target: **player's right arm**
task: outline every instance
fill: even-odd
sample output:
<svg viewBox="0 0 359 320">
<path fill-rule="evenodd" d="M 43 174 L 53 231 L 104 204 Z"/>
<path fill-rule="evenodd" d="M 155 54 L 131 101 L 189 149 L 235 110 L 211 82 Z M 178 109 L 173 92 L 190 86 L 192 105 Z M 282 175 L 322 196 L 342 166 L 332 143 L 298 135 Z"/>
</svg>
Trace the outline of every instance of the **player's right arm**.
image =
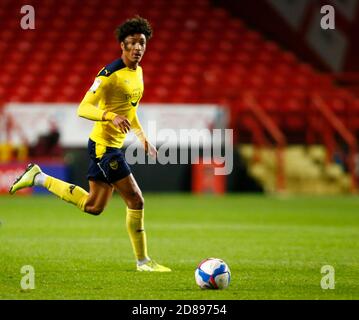
<svg viewBox="0 0 359 320">
<path fill-rule="evenodd" d="M 104 95 L 109 85 L 108 78 L 104 77 L 97 77 L 94 82 L 89 91 L 88 91 L 78 107 L 77 112 L 78 116 L 82 117 L 89 120 L 98 121 L 112 121 L 114 125 L 120 129 L 124 134 L 130 130 L 130 124 L 128 119 L 115 113 L 104 110 L 99 109 L 97 106 L 100 100 Z"/>
</svg>

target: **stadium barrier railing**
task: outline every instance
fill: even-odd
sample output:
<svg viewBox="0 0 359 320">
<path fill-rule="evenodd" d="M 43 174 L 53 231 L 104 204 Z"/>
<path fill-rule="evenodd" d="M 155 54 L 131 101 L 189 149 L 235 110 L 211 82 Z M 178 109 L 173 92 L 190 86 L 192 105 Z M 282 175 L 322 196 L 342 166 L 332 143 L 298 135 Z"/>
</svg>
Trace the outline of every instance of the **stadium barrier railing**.
<svg viewBox="0 0 359 320">
<path fill-rule="evenodd" d="M 328 151 L 327 162 L 333 161 L 335 150 L 341 145 L 337 142 L 336 135 L 338 135 L 348 148 L 348 153 L 346 157 L 346 162 L 351 178 L 351 192 L 354 193 L 357 191 L 358 183 L 358 179 L 356 169 L 356 159 L 358 151 L 358 147 L 356 139 L 352 133 L 347 129 L 343 123 L 334 113 L 319 94 L 316 94 L 311 97 L 311 106 L 313 117 L 311 117 L 311 123 L 310 127 L 315 130 L 319 131 L 319 134 Z M 321 118 L 315 117 L 315 113 L 319 113 L 320 117 Z M 317 123 L 323 120 L 322 125 Z"/>
<path fill-rule="evenodd" d="M 286 138 L 274 121 L 266 114 L 254 97 L 250 94 L 246 94 L 243 98 L 244 106 L 243 113 L 246 113 L 250 115 L 253 121 L 247 121 L 247 126 L 252 134 L 253 144 L 259 146 L 266 146 L 271 145 L 275 148 L 277 165 L 276 180 L 276 191 L 279 192 L 285 191 L 286 187 L 286 183 L 284 159 L 284 153 L 287 143 Z M 268 139 L 266 134 L 269 134 L 270 139 Z"/>
</svg>

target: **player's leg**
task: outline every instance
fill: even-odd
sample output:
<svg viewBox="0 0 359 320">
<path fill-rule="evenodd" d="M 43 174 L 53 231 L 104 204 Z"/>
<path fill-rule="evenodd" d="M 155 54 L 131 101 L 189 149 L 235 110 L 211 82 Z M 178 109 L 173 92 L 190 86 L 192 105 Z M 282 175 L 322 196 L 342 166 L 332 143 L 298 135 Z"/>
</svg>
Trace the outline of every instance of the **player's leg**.
<svg viewBox="0 0 359 320">
<path fill-rule="evenodd" d="M 31 187 L 35 185 L 44 187 L 57 196 L 66 201 L 75 205 L 84 211 L 86 201 L 88 196 L 88 192 L 80 187 L 66 182 L 48 175 L 44 173 L 38 165 L 34 164 L 29 164 L 25 172 L 20 176 L 16 180 L 11 187 L 9 191 L 12 194 L 16 193 L 17 191 L 27 187 Z"/>
<path fill-rule="evenodd" d="M 48 175 L 44 173 L 38 165 L 34 164 L 30 164 L 24 173 L 19 177 L 16 180 L 11 187 L 9 192 L 13 194 L 22 189 L 27 187 L 31 187 L 35 185 L 44 187 L 57 196 L 66 201 L 75 205 L 83 211 L 92 214 L 97 215 L 101 213 L 106 205 L 110 196 L 112 195 L 113 187 L 105 182 L 99 181 L 90 181 L 90 195 L 87 191 L 80 187 L 66 182 Z"/>
<path fill-rule="evenodd" d="M 131 242 L 135 256 L 137 260 L 137 271 L 150 271 L 165 272 L 172 271 L 168 268 L 160 265 L 149 258 L 147 251 L 147 239 L 144 224 L 144 200 L 140 189 L 132 174 L 130 174 L 124 178 L 113 183 L 115 188 L 119 193 L 127 205 L 126 214 L 126 223 L 127 229 Z"/>
<path fill-rule="evenodd" d="M 89 184 L 90 190 L 84 209 L 85 212 L 95 215 L 101 214 L 108 202 L 113 192 L 113 187 L 109 184 L 102 181 L 89 180 Z"/>
<path fill-rule="evenodd" d="M 132 173 L 126 177 L 120 180 L 113 183 L 112 183 L 115 189 L 120 195 L 126 203 L 127 207 L 133 210 L 143 210 L 144 206 L 144 199 L 141 191 Z"/>
<path fill-rule="evenodd" d="M 144 226 L 144 200 L 141 192 L 132 174 L 118 181 L 113 183 L 116 191 L 120 194 L 127 206 L 126 211 L 126 226 L 137 261 L 141 262 L 149 260 L 147 252 L 147 240 L 145 231 Z"/>
</svg>

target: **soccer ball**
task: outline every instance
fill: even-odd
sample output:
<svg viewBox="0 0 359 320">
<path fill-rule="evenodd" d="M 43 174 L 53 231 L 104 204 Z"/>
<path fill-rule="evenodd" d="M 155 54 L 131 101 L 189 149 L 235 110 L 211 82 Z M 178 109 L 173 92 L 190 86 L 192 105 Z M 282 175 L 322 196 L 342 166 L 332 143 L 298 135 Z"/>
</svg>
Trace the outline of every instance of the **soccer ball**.
<svg viewBox="0 0 359 320">
<path fill-rule="evenodd" d="M 203 289 L 223 289 L 227 288 L 230 282 L 230 276 L 231 278 L 230 270 L 227 264 L 223 260 L 216 258 L 209 258 L 202 261 L 198 266 L 195 271 L 195 278 L 197 285 Z"/>
</svg>

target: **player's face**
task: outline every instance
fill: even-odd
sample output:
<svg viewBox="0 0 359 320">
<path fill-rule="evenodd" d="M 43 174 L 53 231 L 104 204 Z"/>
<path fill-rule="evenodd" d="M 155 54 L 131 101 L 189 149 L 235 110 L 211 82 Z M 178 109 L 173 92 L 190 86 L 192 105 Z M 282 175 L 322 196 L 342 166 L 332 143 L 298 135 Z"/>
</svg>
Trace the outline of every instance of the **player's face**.
<svg viewBox="0 0 359 320">
<path fill-rule="evenodd" d="M 121 42 L 121 46 L 123 53 L 123 54 L 127 60 L 133 63 L 138 64 L 142 58 L 146 49 L 146 38 L 144 34 L 133 34 L 135 35 L 130 35 L 125 38 L 123 42 Z"/>
</svg>

